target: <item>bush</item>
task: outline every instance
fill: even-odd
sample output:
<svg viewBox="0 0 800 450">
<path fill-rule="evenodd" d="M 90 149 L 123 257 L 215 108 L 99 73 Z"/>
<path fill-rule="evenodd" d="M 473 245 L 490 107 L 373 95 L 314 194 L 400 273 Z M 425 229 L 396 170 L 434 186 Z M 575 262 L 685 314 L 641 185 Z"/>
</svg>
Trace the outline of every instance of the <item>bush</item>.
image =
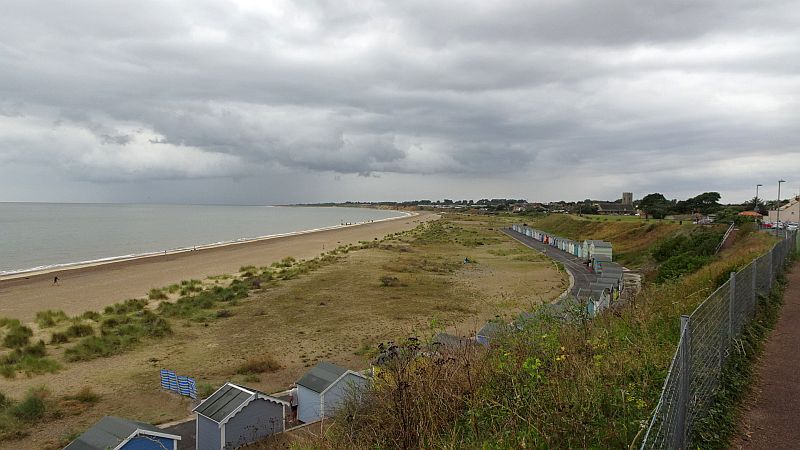
<svg viewBox="0 0 800 450">
<path fill-rule="evenodd" d="M 46 411 L 46 407 L 44 399 L 47 395 L 47 391 L 42 389 L 38 390 L 33 390 L 29 391 L 21 402 L 9 408 L 8 411 L 10 415 L 24 422 L 33 422 L 42 419 Z"/>
<path fill-rule="evenodd" d="M 89 336 L 94 334 L 94 328 L 88 324 L 80 323 L 78 324 L 74 324 L 67 328 L 66 332 L 67 336 L 72 337 L 82 337 Z"/>
<path fill-rule="evenodd" d="M 260 373 L 269 373 L 277 371 L 281 368 L 280 364 L 270 355 L 262 355 L 261 357 L 251 358 L 249 359 L 237 369 L 236 373 L 242 375 L 250 375 Z"/>
<path fill-rule="evenodd" d="M 148 293 L 148 298 L 152 300 L 163 300 L 168 299 L 168 295 L 161 289 L 152 288 Z"/>
<path fill-rule="evenodd" d="M 40 311 L 36 313 L 35 321 L 40 328 L 46 328 L 51 327 L 57 324 L 57 323 L 68 319 L 68 317 L 63 311 L 59 310 L 47 310 L 45 311 Z"/>
<path fill-rule="evenodd" d="M 29 327 L 16 324 L 18 325 L 12 325 L 6 334 L 3 339 L 3 345 L 9 348 L 19 348 L 29 344 L 30 338 L 33 334 L 32 330 Z"/>
<path fill-rule="evenodd" d="M 66 333 L 62 332 L 54 332 L 53 334 L 52 332 L 50 343 L 53 344 L 60 344 L 69 342 L 69 337 Z"/>
<path fill-rule="evenodd" d="M 90 386 L 84 386 L 74 395 L 64 397 L 69 400 L 76 400 L 82 403 L 86 403 L 90 404 L 98 402 L 100 398 L 100 395 L 93 392 Z"/>
<path fill-rule="evenodd" d="M 204 399 L 212 395 L 216 390 L 214 386 L 209 383 L 200 383 L 197 387 L 197 392 L 199 399 Z"/>
<path fill-rule="evenodd" d="M 101 317 L 101 316 L 98 312 L 94 311 L 87 311 L 83 313 L 81 317 L 88 320 L 99 321 Z"/>
</svg>

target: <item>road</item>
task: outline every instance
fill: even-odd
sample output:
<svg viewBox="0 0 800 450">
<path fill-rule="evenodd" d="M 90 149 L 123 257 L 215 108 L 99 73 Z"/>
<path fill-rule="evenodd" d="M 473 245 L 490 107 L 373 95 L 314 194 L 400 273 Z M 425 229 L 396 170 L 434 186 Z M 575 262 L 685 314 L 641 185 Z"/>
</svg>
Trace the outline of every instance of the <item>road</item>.
<svg viewBox="0 0 800 450">
<path fill-rule="evenodd" d="M 550 258 L 564 265 L 565 269 L 570 272 L 574 280 L 574 284 L 570 293 L 576 296 L 580 290 L 588 290 L 590 284 L 597 281 L 598 276 L 587 267 L 583 262 L 583 260 L 549 245 L 508 228 L 501 230 L 507 235 L 529 247 L 539 251 Z"/>
</svg>

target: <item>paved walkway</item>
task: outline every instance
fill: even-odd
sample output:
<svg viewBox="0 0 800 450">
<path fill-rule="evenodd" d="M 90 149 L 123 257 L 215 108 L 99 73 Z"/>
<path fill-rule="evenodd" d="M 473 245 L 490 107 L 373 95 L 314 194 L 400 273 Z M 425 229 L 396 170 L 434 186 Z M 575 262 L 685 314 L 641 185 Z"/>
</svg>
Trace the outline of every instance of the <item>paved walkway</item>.
<svg viewBox="0 0 800 450">
<path fill-rule="evenodd" d="M 763 354 L 756 370 L 757 382 L 752 403 L 747 406 L 740 428 L 740 433 L 734 440 L 733 447 L 747 449 L 800 449 L 800 325 L 800 267 L 795 266 L 787 276 L 788 283 L 784 295 L 784 302 L 777 325 L 767 340 Z"/>
<path fill-rule="evenodd" d="M 517 232 L 511 229 L 502 229 L 503 232 L 518 241 L 531 248 L 536 249 L 552 259 L 562 263 L 567 270 L 571 273 L 574 280 L 574 284 L 570 293 L 577 296 L 580 290 L 588 290 L 590 284 L 596 282 L 598 278 L 596 274 L 590 270 L 583 262 L 583 260 L 549 245 L 541 242 L 526 235 Z"/>
</svg>

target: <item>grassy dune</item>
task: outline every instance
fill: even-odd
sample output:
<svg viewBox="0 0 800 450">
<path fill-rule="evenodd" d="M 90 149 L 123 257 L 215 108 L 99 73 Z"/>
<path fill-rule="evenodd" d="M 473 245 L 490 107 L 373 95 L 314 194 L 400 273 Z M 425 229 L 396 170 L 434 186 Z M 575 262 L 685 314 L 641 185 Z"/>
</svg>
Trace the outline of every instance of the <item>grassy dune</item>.
<svg viewBox="0 0 800 450">
<path fill-rule="evenodd" d="M 107 413 L 157 423 L 187 417 L 189 402 L 159 389 L 158 370 L 165 367 L 196 378 L 203 392 L 230 379 L 270 392 L 284 389 L 317 361 L 323 358 L 355 368 L 365 368 L 378 343 L 414 334 L 424 336 L 441 329 L 467 335 L 495 316 L 506 317 L 557 297 L 567 287 L 567 278 L 550 261 L 501 234 L 496 227 L 505 220 L 456 215 L 403 233 L 332 250 L 312 260 L 296 261 L 288 256 L 280 261 L 264 261 L 262 267 L 242 267 L 239 273 L 177 283 L 163 288 L 143 289 L 143 297 L 76 317 L 66 317 L 52 310 L 38 316 L 43 327 L 32 323 L 30 342 L 45 341 L 45 356 L 58 364 L 50 373 L 17 373 L 15 378 L 0 379 L 0 389 L 10 408 L 24 403 L 28 392 L 35 392 L 44 409 L 36 421 L 0 415 L 0 437 L 16 448 L 56 448 Z M 92 402 L 82 402 L 73 398 L 87 386 L 92 386 Z M 36 390 L 46 384 L 48 391 Z"/>
<path fill-rule="evenodd" d="M 678 339 L 680 315 L 691 311 L 734 271 L 769 249 L 774 241 L 764 234 L 743 232 L 733 245 L 698 271 L 661 284 L 647 284 L 639 295 L 622 309 L 608 311 L 592 320 L 580 320 L 567 324 L 543 318 L 526 323 L 522 330 L 503 337 L 490 349 L 477 348 L 418 357 L 410 350 L 390 365 L 364 402 L 350 404 L 326 435 L 312 444 L 336 448 L 430 447 L 435 448 L 625 448 L 637 442 L 656 404 Z M 582 221 L 563 216 L 552 216 L 532 225 L 575 238 L 588 237 L 608 239 L 634 261 L 648 261 L 648 249 L 665 237 L 687 232 L 674 224 Z M 418 344 L 412 340 L 405 345 L 413 350 Z"/>
</svg>

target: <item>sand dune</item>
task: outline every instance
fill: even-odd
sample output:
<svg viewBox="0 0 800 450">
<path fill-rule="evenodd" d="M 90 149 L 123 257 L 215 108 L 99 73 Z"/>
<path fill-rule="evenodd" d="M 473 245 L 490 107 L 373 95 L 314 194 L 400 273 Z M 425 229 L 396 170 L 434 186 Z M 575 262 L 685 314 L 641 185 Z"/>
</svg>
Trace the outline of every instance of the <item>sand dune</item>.
<svg viewBox="0 0 800 450">
<path fill-rule="evenodd" d="M 60 309 L 71 315 L 101 309 L 107 305 L 130 298 L 144 296 L 150 288 L 161 287 L 190 278 L 201 279 L 214 275 L 237 272 L 240 267 L 248 265 L 264 266 L 288 256 L 303 259 L 312 258 L 339 245 L 380 238 L 390 233 L 411 229 L 420 223 L 438 217 L 427 212 L 416 216 L 302 234 L 218 247 L 188 252 L 156 256 L 4 279 L 0 280 L 0 315 L 31 322 L 37 311 L 49 309 Z M 59 278 L 59 285 L 53 285 L 53 278 L 56 274 Z"/>
</svg>

